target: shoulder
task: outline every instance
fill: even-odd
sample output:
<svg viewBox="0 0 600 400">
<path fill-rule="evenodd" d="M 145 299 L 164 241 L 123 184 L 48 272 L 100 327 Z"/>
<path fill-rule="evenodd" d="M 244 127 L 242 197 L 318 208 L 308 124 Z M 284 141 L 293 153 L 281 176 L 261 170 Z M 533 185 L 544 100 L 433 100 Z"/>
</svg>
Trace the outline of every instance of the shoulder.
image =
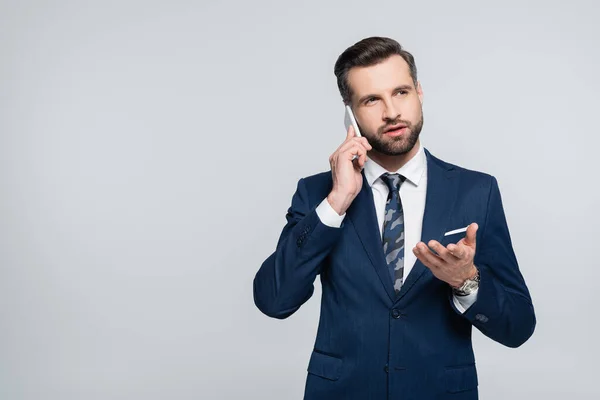
<svg viewBox="0 0 600 400">
<path fill-rule="evenodd" d="M 297 185 L 297 193 L 301 196 L 308 200 L 309 206 L 314 206 L 321 202 L 330 192 L 333 186 L 331 170 L 329 170 L 299 178 Z"/>
<path fill-rule="evenodd" d="M 332 180 L 332 175 L 331 170 L 328 170 L 311 175 L 303 177 L 304 184 L 309 187 L 332 186 L 333 181 Z"/>
<path fill-rule="evenodd" d="M 477 170 L 443 160 L 435 156 L 427 149 L 425 149 L 428 159 L 428 163 L 431 165 L 435 165 L 445 170 L 451 171 L 458 176 L 459 182 L 463 185 L 474 186 L 483 188 L 489 190 L 492 184 L 497 184 L 496 178 L 491 174 L 484 171 Z"/>
</svg>

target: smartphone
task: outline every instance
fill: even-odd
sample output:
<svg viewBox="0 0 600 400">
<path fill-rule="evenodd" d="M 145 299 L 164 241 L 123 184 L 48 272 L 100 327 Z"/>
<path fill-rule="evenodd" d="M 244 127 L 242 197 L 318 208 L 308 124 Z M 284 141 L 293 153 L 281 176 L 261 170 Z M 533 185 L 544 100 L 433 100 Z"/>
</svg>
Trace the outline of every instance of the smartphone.
<svg viewBox="0 0 600 400">
<path fill-rule="evenodd" d="M 351 124 L 353 127 L 357 137 L 361 137 L 361 134 L 354 115 L 350 106 L 346 104 L 345 109 L 345 118 L 344 123 L 345 121 L 346 132 L 347 132 Z"/>
<path fill-rule="evenodd" d="M 361 134 L 354 115 L 350 106 L 346 104 L 345 109 L 345 116 L 344 123 L 345 121 L 346 132 L 347 132 L 351 124 L 353 126 L 355 133 L 356 137 L 361 137 L 362 135 Z M 358 158 L 358 155 L 354 155 L 352 159 L 352 161 L 353 161 Z"/>
</svg>

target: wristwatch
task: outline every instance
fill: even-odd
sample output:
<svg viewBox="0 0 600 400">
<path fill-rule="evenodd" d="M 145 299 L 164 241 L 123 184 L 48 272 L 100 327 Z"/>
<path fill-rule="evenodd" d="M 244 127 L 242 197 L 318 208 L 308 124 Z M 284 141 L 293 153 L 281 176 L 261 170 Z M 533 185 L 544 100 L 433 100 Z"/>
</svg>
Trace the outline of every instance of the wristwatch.
<svg viewBox="0 0 600 400">
<path fill-rule="evenodd" d="M 479 287 L 480 275 L 478 269 L 475 276 L 466 280 L 460 287 L 456 288 L 457 287 L 452 287 L 453 293 L 458 296 L 466 296 L 471 294 L 475 290 Z"/>
</svg>

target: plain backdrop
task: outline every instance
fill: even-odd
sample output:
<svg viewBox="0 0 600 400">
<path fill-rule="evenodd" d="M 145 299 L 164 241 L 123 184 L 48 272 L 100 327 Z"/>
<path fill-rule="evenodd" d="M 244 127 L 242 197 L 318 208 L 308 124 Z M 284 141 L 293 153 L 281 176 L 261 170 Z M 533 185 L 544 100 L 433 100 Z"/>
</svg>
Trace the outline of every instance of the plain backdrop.
<svg viewBox="0 0 600 400">
<path fill-rule="evenodd" d="M 473 331 L 481 399 L 600 399 L 597 380 L 600 335 L 597 290 L 599 275 L 598 109 L 600 45 L 600 6 L 595 1 L 386 1 L 65 1 L 2 1 L 0 12 L 0 398 L 10 400 L 59 399 L 301 399 L 318 322 L 321 290 L 318 278 L 314 296 L 287 320 L 275 320 L 260 313 L 253 303 L 252 281 L 261 264 L 274 250 L 299 178 L 329 169 L 328 157 L 344 139 L 343 108 L 333 73 L 334 62 L 344 49 L 367 36 L 392 36 L 414 54 L 424 92 L 423 145 L 442 160 L 497 176 L 516 256 L 533 298 L 538 323 L 533 337 L 519 349 L 509 349 Z"/>
</svg>

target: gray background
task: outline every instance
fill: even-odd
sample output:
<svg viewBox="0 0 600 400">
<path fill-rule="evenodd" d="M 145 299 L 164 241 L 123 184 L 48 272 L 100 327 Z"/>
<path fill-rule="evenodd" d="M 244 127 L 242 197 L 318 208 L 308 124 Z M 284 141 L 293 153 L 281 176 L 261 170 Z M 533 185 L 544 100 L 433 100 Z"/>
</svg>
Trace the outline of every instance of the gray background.
<svg viewBox="0 0 600 400">
<path fill-rule="evenodd" d="M 321 290 L 317 279 L 315 295 L 294 315 L 283 322 L 263 316 L 252 302 L 252 278 L 264 260 L 275 248 L 298 178 L 329 169 L 328 157 L 344 139 L 343 110 L 332 71 L 336 57 L 347 47 L 366 36 L 383 35 L 395 38 L 415 55 L 425 95 L 423 145 L 444 160 L 497 176 L 516 253 L 533 298 L 539 324 L 533 337 L 519 349 L 508 349 L 477 332 L 473 333 L 482 399 L 598 399 L 599 332 L 597 300 L 598 268 L 598 114 L 599 8 L 594 1 L 478 2 L 255 1 L 251 2 L 53 1 L 0 1 L 0 399 L 301 399 L 307 366 L 318 323 Z"/>
</svg>

